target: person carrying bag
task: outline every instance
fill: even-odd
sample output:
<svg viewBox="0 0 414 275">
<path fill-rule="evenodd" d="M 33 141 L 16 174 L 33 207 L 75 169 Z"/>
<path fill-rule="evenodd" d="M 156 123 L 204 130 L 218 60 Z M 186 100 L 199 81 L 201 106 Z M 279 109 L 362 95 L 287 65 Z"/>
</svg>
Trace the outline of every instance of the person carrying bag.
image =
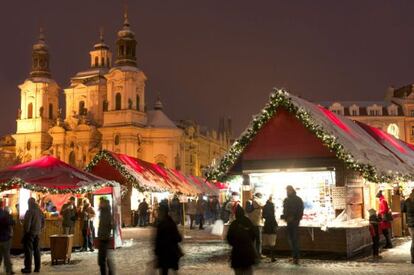
<svg viewBox="0 0 414 275">
<path fill-rule="evenodd" d="M 277 229 L 278 225 L 275 216 L 275 209 L 274 205 L 272 201 L 272 196 L 270 196 L 265 205 L 263 208 L 263 214 L 262 214 L 265 221 L 264 224 L 262 237 L 263 247 L 267 248 L 270 250 L 271 254 L 271 259 L 273 263 L 276 260 L 274 256 L 274 251 L 276 246 L 277 234 Z"/>
</svg>

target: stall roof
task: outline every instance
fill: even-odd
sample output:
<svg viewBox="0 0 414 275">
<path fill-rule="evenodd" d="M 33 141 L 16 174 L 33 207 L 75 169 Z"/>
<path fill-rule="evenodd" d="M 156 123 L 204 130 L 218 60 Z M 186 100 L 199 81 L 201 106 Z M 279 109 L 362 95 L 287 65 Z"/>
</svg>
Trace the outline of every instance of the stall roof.
<svg viewBox="0 0 414 275">
<path fill-rule="evenodd" d="M 120 154 L 104 150 L 97 154 L 87 167 L 86 170 L 104 178 L 115 180 L 122 182 L 131 182 L 135 188 L 144 191 L 181 193 L 188 195 L 195 195 L 201 193 L 214 194 L 218 194 L 218 189 L 211 184 L 198 179 L 187 176 L 176 170 L 166 168 L 156 164 L 147 162 L 124 154 Z"/>
<path fill-rule="evenodd" d="M 118 183 L 110 181 L 80 170 L 65 163 L 51 156 L 44 156 L 42 158 L 14 166 L 8 168 L 0 171 L 0 190 L 7 190 L 22 187 L 33 191 L 47 193 L 87 193 L 103 187 L 114 186 Z"/>
<path fill-rule="evenodd" d="M 278 116 L 278 112 L 282 110 L 293 116 L 339 159 L 343 161 L 348 168 L 360 172 L 363 177 L 372 182 L 387 182 L 397 180 L 406 180 L 414 178 L 414 156 L 411 150 L 407 153 L 403 153 L 400 147 L 405 148 L 400 141 L 388 135 L 383 136 L 387 138 L 381 144 L 371 132 L 367 132 L 367 127 L 363 127 L 348 118 L 335 114 L 321 106 L 312 103 L 282 90 L 276 89 L 271 95 L 270 100 L 260 114 L 255 117 L 248 128 L 244 132 L 234 143 L 226 154 L 216 166 L 210 167 L 207 178 L 221 180 L 228 175 L 249 146 L 268 122 Z"/>
</svg>

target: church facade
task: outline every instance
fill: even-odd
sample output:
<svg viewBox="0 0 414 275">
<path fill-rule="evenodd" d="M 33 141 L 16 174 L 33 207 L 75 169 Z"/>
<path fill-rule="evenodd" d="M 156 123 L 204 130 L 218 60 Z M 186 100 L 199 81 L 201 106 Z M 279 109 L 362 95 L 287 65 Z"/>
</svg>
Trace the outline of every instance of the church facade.
<svg viewBox="0 0 414 275">
<path fill-rule="evenodd" d="M 32 68 L 29 77 L 20 86 L 20 106 L 17 117 L 17 129 L 15 134 L 0 139 L 0 155 L 4 157 L 0 166 L 10 165 L 14 162 L 26 162 L 46 154 L 52 155 L 70 164 L 80 168 L 85 167 L 96 154 L 103 149 L 125 154 L 172 168 L 179 169 L 188 174 L 201 175 L 203 169 L 227 150 L 231 137 L 231 121 L 226 121 L 219 131 L 205 130 L 193 121 L 174 122 L 164 113 L 162 103 L 159 98 L 151 109 L 147 111 L 145 86 L 147 78 L 144 72 L 137 66 L 136 49 L 137 41 L 125 13 L 123 27 L 118 31 L 114 58 L 109 46 L 105 43 L 102 32 L 99 41 L 90 52 L 90 69 L 80 72 L 71 78 L 69 87 L 64 89 L 65 105 L 65 117 L 63 114 L 59 100 L 60 86 L 53 80 L 49 67 L 50 63 L 49 50 L 42 32 L 37 43 L 33 45 L 32 60 Z"/>
</svg>

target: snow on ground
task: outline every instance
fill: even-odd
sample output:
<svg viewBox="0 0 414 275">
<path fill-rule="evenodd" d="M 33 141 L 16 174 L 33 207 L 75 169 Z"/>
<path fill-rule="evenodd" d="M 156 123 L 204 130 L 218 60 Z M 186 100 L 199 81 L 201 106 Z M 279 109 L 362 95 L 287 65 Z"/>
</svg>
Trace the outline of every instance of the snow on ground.
<svg viewBox="0 0 414 275">
<path fill-rule="evenodd" d="M 287 258 L 278 259 L 274 264 L 265 259 L 255 270 L 255 274 L 333 274 L 337 275 L 346 274 L 396 274 L 401 275 L 414 274 L 414 265 L 408 262 L 409 258 L 410 244 L 409 239 L 403 239 L 397 247 L 382 253 L 384 259 L 379 262 L 374 262 L 367 258 L 350 261 L 336 261 L 307 259 L 303 260 L 301 266 L 294 266 L 289 263 Z M 216 274 L 224 275 L 233 274 L 228 263 L 228 257 L 230 249 L 227 244 L 218 238 L 203 231 L 195 230 L 186 230 L 184 234 L 190 238 L 185 238 L 182 246 L 185 254 L 181 262 L 181 268 L 178 274 L 195 274 L 199 275 Z M 153 232 L 149 229 L 142 229 L 132 228 L 123 231 L 124 240 L 126 245 L 113 253 L 116 264 L 117 274 L 146 274 L 146 270 L 153 258 L 151 237 Z M 90 275 L 99 273 L 97 262 L 97 252 L 72 253 L 72 264 L 51 266 L 50 253 L 46 252 L 42 256 L 42 264 L 41 274 L 50 274 L 75 275 L 86 274 Z M 22 267 L 23 261 L 22 256 L 13 257 L 14 270 L 19 272 Z"/>
</svg>

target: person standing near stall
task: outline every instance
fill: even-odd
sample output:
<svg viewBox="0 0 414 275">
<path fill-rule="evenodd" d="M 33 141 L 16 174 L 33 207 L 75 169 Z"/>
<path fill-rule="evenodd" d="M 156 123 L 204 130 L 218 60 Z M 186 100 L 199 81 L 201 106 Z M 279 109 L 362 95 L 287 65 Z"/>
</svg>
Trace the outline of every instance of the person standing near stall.
<svg viewBox="0 0 414 275">
<path fill-rule="evenodd" d="M 81 251 L 86 251 L 89 249 L 90 253 L 94 251 L 93 245 L 93 241 L 95 232 L 93 224 L 93 220 L 95 216 L 95 212 L 93 208 L 89 202 L 87 198 L 83 202 L 83 206 L 81 214 L 82 220 L 82 233 L 84 242 Z"/>
<path fill-rule="evenodd" d="M 268 200 L 263 208 L 263 218 L 265 219 L 264 223 L 263 232 L 263 246 L 267 246 L 270 248 L 271 252 L 271 259 L 273 263 L 275 261 L 274 252 L 276 243 L 276 239 L 277 229 L 278 225 L 275 216 L 275 207 L 273 202 L 272 201 L 272 196 L 269 196 Z"/>
<path fill-rule="evenodd" d="M 23 233 L 24 233 L 22 242 L 24 250 L 24 268 L 20 270 L 23 273 L 31 273 L 32 269 L 32 255 L 34 258 L 34 272 L 40 272 L 41 263 L 41 259 L 39 243 L 39 236 L 44 225 L 44 218 L 41 210 L 33 197 L 28 200 L 28 209 L 25 214 L 24 218 L 23 227 Z"/>
<path fill-rule="evenodd" d="M 295 189 L 290 185 L 286 186 L 287 196 L 283 203 L 283 214 L 281 218 L 286 221 L 287 225 L 287 230 L 289 242 L 291 248 L 292 256 L 292 261 L 295 265 L 299 265 L 299 258 L 300 254 L 298 232 L 299 224 L 303 216 L 304 206 L 302 199 L 296 195 Z"/>
<path fill-rule="evenodd" d="M 188 201 L 188 208 L 187 212 L 190 218 L 190 229 L 193 229 L 193 224 L 195 220 L 196 216 L 196 203 L 195 199 L 189 199 Z"/>
<path fill-rule="evenodd" d="M 411 247 L 410 251 L 411 253 L 411 263 L 414 264 L 414 189 L 413 189 L 410 194 L 408 198 L 405 201 L 403 205 L 403 211 L 406 215 L 406 219 L 408 228 L 411 238 Z"/>
<path fill-rule="evenodd" d="M 259 260 L 263 257 L 262 254 L 262 233 L 263 221 L 262 216 L 263 206 L 264 206 L 261 200 L 262 198 L 262 194 L 260 193 L 256 193 L 253 198 L 250 207 L 252 209 L 248 212 L 248 216 L 252 223 L 253 223 L 255 232 L 255 245 L 257 256 Z"/>
<path fill-rule="evenodd" d="M 62 219 L 63 233 L 64 234 L 68 235 L 73 233 L 74 228 L 76 220 L 77 213 L 76 212 L 75 197 L 71 196 L 73 197 L 70 197 L 69 201 L 63 205 L 60 214 L 62 215 Z"/>
<path fill-rule="evenodd" d="M 392 213 L 391 213 L 387 202 L 381 191 L 379 191 L 377 195 L 377 197 L 379 200 L 379 207 L 378 214 L 381 220 L 380 224 L 380 228 L 385 238 L 386 242 L 384 248 L 392 248 L 393 246 L 391 240 L 390 232 L 391 226 L 392 217 Z"/>
<path fill-rule="evenodd" d="M 202 230 L 204 229 L 203 224 L 204 226 L 205 213 L 207 205 L 207 203 L 204 199 L 202 194 L 201 193 L 198 197 L 196 204 L 196 216 L 199 223 L 199 229 Z"/>
<path fill-rule="evenodd" d="M 253 275 L 253 270 L 252 266 L 256 263 L 257 257 L 254 245 L 256 235 L 254 226 L 252 222 L 245 215 L 243 208 L 239 205 L 237 205 L 235 211 L 235 220 L 231 222 L 227 235 L 227 240 L 229 244 L 232 248 L 231 253 L 231 267 L 233 268 L 236 275 Z"/>
<path fill-rule="evenodd" d="M 145 227 L 147 224 L 148 217 L 148 213 L 149 207 L 145 197 L 141 203 L 140 203 L 138 207 L 139 217 L 138 223 L 139 227 Z"/>
<path fill-rule="evenodd" d="M 98 238 L 99 242 L 98 255 L 98 264 L 100 268 L 101 275 L 107 275 L 107 274 L 111 275 L 115 274 L 115 270 L 114 265 L 112 258 L 111 251 L 110 253 L 109 248 L 111 241 L 110 240 L 114 226 L 112 213 L 110 204 L 109 200 L 104 197 L 101 197 L 99 206 L 100 214 L 99 219 Z"/>
<path fill-rule="evenodd" d="M 7 209 L 5 209 L 3 204 L 3 200 L 0 200 L 0 266 L 1 264 L 1 260 L 5 261 L 4 262 L 4 268 L 7 275 L 16 274 L 12 270 L 12 265 L 10 257 L 10 251 L 12 232 L 12 227 L 14 224 L 12 217 Z"/>
</svg>

